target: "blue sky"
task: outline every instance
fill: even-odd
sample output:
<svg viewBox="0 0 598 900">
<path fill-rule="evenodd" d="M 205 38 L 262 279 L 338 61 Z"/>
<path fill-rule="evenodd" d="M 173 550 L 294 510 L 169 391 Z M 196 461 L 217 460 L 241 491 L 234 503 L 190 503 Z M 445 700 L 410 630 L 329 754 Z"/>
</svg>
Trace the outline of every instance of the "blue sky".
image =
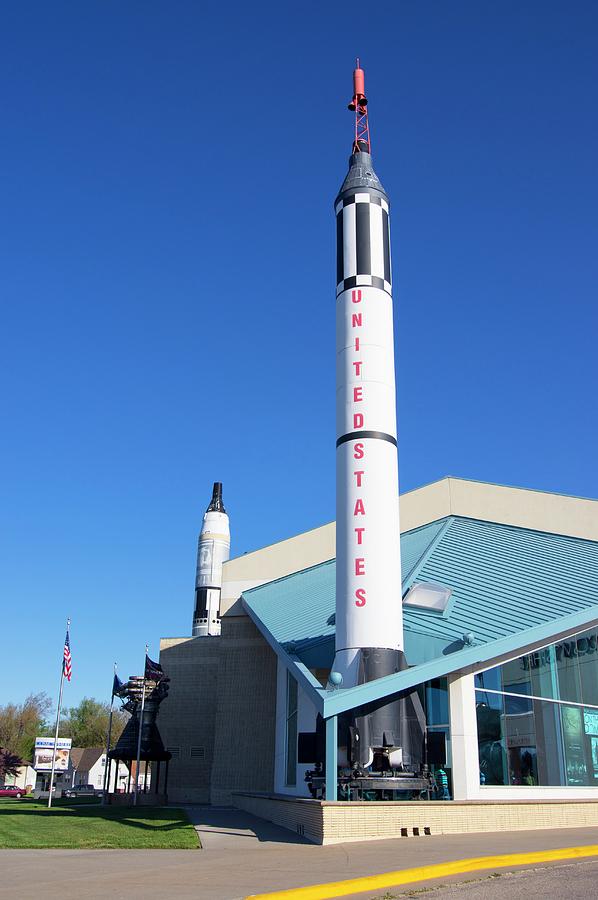
<svg viewBox="0 0 598 900">
<path fill-rule="evenodd" d="M 334 197 L 345 173 L 351 141 L 351 70 L 357 53 L 366 67 L 375 167 L 391 198 L 401 488 L 405 491 L 448 474 L 598 498 L 596 399 L 598 130 L 596 109 L 598 6 L 594 1 L 320 3 L 58 2 L 5 7 L 0 48 L 1 141 L 0 288 L 2 299 L 1 583 L 4 669 L 0 702 L 57 687 L 66 614 L 71 614 L 74 675 L 64 702 L 108 695 L 114 659 L 123 677 L 140 670 L 146 640 L 157 657 L 160 635 L 186 635 L 190 629 L 197 534 L 214 479 L 223 481 L 236 556 L 334 518 Z"/>
</svg>

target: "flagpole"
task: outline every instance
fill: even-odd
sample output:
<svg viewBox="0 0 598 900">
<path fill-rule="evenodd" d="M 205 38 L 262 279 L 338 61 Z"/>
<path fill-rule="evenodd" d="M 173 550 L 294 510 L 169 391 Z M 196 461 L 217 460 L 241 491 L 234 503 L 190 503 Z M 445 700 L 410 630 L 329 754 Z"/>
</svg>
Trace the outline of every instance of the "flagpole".
<svg viewBox="0 0 598 900">
<path fill-rule="evenodd" d="M 106 749 L 106 758 L 104 775 L 102 799 L 102 805 L 106 805 L 106 794 L 109 776 L 110 761 L 108 756 L 110 749 L 113 715 L 114 693 L 114 689 L 117 666 L 115 661 L 113 668 L 113 678 L 108 731 Z"/>
<path fill-rule="evenodd" d="M 48 808 L 51 808 L 55 772 L 55 768 L 57 749 L 57 744 L 63 695 L 64 677 L 64 653 L 61 664 L 61 674 L 58 705 L 57 710 L 53 753 L 52 762 L 48 803 Z M 70 619 L 67 619 L 67 635 L 70 627 Z"/>
<path fill-rule="evenodd" d="M 146 666 L 149 647 L 146 643 L 143 676 L 143 680 L 142 701 L 139 722 L 136 768 L 134 787 L 134 805 L 137 805 L 138 799 L 139 776 L 141 749 L 142 732 L 145 700 L 145 680 Z"/>
</svg>

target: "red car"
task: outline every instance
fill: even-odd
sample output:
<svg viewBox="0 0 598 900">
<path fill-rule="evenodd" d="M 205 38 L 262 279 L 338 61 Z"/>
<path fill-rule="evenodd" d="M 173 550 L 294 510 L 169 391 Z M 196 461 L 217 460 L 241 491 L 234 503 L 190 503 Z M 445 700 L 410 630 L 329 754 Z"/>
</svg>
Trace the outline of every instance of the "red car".
<svg viewBox="0 0 598 900">
<path fill-rule="evenodd" d="M 14 786 L 0 785 L 0 797 L 14 797 L 18 799 L 26 794 L 26 789 Z"/>
</svg>

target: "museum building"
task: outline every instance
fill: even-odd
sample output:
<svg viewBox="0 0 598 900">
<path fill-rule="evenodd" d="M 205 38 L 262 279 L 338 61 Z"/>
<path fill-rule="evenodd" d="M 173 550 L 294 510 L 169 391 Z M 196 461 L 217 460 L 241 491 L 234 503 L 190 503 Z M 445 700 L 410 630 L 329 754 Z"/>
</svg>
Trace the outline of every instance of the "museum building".
<svg viewBox="0 0 598 900">
<path fill-rule="evenodd" d="M 417 689 L 425 711 L 429 763 L 437 785 L 429 798 L 436 801 L 577 801 L 598 799 L 598 501 L 451 478 L 446 478 L 400 496 L 401 552 L 403 621 L 407 669 L 349 689 L 331 683 L 335 630 L 335 529 L 334 522 L 224 563 L 221 612 L 222 628 L 220 636 L 162 638 L 160 660 L 172 683 L 159 726 L 171 758 L 170 801 L 238 805 L 294 828 L 271 805 L 287 798 L 312 798 L 308 782 L 314 767 L 318 734 L 325 737 L 325 779 L 320 799 L 342 807 L 337 781 L 338 729 L 344 715 Z"/>
</svg>

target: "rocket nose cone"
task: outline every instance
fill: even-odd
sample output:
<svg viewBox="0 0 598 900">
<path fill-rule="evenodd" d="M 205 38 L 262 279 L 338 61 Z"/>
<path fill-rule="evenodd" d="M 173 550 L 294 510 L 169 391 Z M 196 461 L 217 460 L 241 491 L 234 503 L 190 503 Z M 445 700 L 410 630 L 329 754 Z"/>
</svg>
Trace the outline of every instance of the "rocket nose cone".
<svg viewBox="0 0 598 900">
<path fill-rule="evenodd" d="M 373 166 L 371 154 L 364 151 L 360 151 L 352 154 L 349 160 L 349 170 L 342 185 L 337 200 L 347 192 L 362 189 L 371 189 L 377 191 L 386 196 L 383 186 L 375 172 Z"/>
<path fill-rule="evenodd" d="M 207 509 L 207 512 L 213 511 L 217 512 L 226 513 L 222 497 L 222 482 L 215 482 L 213 485 L 212 499 Z"/>
</svg>

